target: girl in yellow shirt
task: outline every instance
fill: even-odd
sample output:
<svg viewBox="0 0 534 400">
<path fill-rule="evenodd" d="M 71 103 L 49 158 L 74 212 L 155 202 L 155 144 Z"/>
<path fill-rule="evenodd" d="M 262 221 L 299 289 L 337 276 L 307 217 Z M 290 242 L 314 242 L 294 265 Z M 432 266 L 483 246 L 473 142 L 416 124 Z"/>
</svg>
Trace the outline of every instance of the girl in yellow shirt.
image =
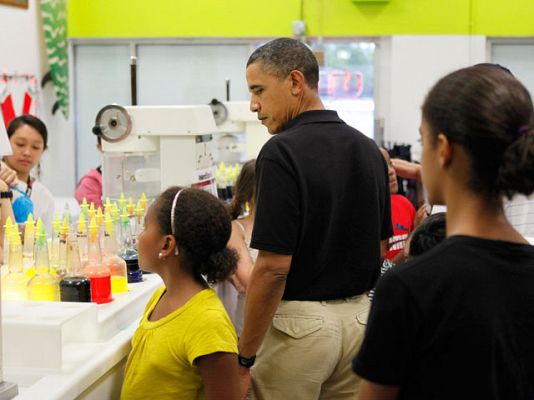
<svg viewBox="0 0 534 400">
<path fill-rule="evenodd" d="M 230 217 L 221 203 L 209 193 L 197 189 L 172 187 L 161 194 L 149 208 L 145 217 L 145 229 L 138 237 L 139 263 L 143 269 L 159 274 L 166 286 L 156 291 L 147 305 L 139 327 L 132 340 L 132 350 L 128 359 L 122 391 L 122 399 L 239 399 L 239 391 L 236 332 L 221 302 L 206 281 L 213 283 L 227 279 L 235 270 L 237 257 L 234 251 L 226 247 L 231 231 Z"/>
</svg>

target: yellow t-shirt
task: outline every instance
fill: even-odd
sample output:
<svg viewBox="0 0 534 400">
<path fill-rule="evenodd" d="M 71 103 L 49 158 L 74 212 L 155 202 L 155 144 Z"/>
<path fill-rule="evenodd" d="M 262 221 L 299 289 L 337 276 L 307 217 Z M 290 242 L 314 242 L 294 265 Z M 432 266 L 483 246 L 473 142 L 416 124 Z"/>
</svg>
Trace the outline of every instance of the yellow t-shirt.
<svg viewBox="0 0 534 400">
<path fill-rule="evenodd" d="M 221 302 L 213 289 L 205 289 L 193 296 L 186 304 L 160 320 L 151 323 L 148 318 L 166 289 L 161 287 L 154 294 L 148 303 L 139 326 L 132 340 L 132 349 L 127 362 L 121 397 L 123 399 L 204 399 L 203 385 L 199 371 L 194 361 L 198 357 L 218 352 L 237 353 L 237 337 L 233 326 Z"/>
</svg>

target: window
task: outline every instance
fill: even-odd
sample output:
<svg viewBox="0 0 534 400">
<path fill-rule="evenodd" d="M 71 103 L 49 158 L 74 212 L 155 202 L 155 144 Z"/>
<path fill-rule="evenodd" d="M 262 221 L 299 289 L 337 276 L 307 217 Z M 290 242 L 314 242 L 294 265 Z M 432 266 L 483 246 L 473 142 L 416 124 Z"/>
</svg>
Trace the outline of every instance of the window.
<svg viewBox="0 0 534 400">
<path fill-rule="evenodd" d="M 514 75 L 518 79 L 524 84 L 531 93 L 534 93 L 534 41 L 520 41 L 510 40 L 509 42 L 505 41 L 492 43 L 491 52 L 491 58 L 493 63 L 499 64 L 509 69 Z"/>
<path fill-rule="evenodd" d="M 131 104 L 130 93 L 130 55 L 136 53 L 138 66 L 137 73 L 138 105 L 175 105 L 208 104 L 213 97 L 222 101 L 226 100 L 226 79 L 230 79 L 230 99 L 248 101 L 250 97 L 246 84 L 245 73 L 246 62 L 253 49 L 262 44 L 251 41 L 227 40 L 222 39 L 214 42 L 190 41 L 177 42 L 151 41 L 108 43 L 78 43 L 74 45 L 75 75 L 76 157 L 76 181 L 89 170 L 100 164 L 100 155 L 95 148 L 96 140 L 92 132 L 96 115 L 101 108 L 113 102 L 126 105 Z M 373 93 L 375 44 L 371 42 L 347 40 L 343 41 L 329 41 L 313 44 L 312 49 L 324 51 L 325 65 L 320 67 L 319 91 L 326 107 L 337 111 L 342 119 L 373 139 L 374 119 L 374 97 Z"/>
<path fill-rule="evenodd" d="M 319 92 L 326 108 L 336 110 L 341 118 L 348 124 L 354 127 L 369 137 L 374 138 L 374 65 L 375 43 L 358 41 L 356 42 L 328 42 L 320 44 L 313 44 L 312 49 L 324 52 L 324 66 L 320 66 Z"/>
<path fill-rule="evenodd" d="M 75 87 L 75 111 L 76 149 L 76 182 L 91 169 L 97 167 L 101 162 L 99 153 L 96 148 L 96 137 L 92 132 L 98 110 L 111 103 L 130 104 L 130 85 L 129 70 L 130 50 L 128 45 L 79 45 L 74 47 L 75 73 L 74 83 Z"/>
</svg>

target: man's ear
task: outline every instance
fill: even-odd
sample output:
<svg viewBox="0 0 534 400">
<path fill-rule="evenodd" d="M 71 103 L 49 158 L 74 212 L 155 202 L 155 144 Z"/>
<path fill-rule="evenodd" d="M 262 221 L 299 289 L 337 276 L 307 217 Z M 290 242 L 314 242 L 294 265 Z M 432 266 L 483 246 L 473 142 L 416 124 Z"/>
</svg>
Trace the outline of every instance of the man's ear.
<svg viewBox="0 0 534 400">
<path fill-rule="evenodd" d="M 449 167 L 452 161 L 454 150 L 452 143 L 449 140 L 442 132 L 437 135 L 436 142 L 437 151 L 436 153 L 438 158 L 439 164 L 444 170 Z"/>
<path fill-rule="evenodd" d="M 296 96 L 301 94 L 304 89 L 306 85 L 305 77 L 304 76 L 301 71 L 296 70 L 292 70 L 289 75 L 289 78 L 291 86 L 291 94 Z"/>
</svg>

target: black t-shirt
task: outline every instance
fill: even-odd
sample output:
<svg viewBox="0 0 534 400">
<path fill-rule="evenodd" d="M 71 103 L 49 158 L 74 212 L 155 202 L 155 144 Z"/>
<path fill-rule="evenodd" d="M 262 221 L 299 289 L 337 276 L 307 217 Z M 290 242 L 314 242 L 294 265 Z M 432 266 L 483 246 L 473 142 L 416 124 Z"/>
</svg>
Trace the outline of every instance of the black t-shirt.
<svg viewBox="0 0 534 400">
<path fill-rule="evenodd" d="M 354 371 L 369 381 L 385 385 L 400 386 L 400 399 L 498 399 L 507 400 L 534 399 L 534 246 L 462 236 L 453 236 L 429 252 L 405 264 L 394 267 L 379 280 L 376 290 L 363 345 L 353 364 Z"/>
<path fill-rule="evenodd" d="M 321 110 L 304 112 L 289 122 L 283 131 L 272 137 L 262 148 L 256 163 L 256 212 L 251 247 L 285 255 L 292 255 L 292 264 L 288 275 L 283 300 L 320 300 L 337 299 L 357 295 L 371 288 L 379 270 L 380 240 L 388 237 L 392 234 L 387 167 L 375 143 L 361 133 L 345 124 L 334 111 Z"/>
</svg>

